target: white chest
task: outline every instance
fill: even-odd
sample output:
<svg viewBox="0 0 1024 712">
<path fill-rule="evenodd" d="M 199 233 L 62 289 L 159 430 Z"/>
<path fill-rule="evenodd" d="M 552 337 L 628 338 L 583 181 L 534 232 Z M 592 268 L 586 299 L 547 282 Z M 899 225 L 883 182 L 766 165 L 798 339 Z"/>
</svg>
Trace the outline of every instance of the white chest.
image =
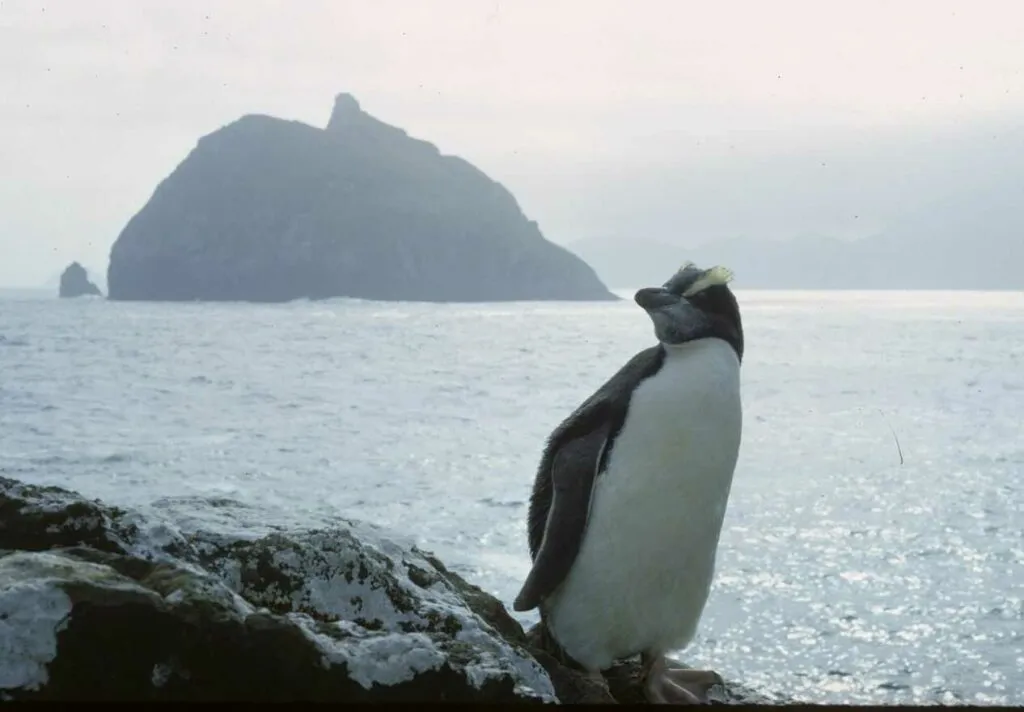
<svg viewBox="0 0 1024 712">
<path fill-rule="evenodd" d="M 599 667 L 610 664 L 613 659 L 643 651 L 671 649 L 685 645 L 694 633 L 710 589 L 717 546 L 739 449 L 742 420 L 738 358 L 724 341 L 707 339 L 671 349 L 659 373 L 643 382 L 633 394 L 623 427 L 616 439 L 606 469 L 596 483 L 585 538 L 569 576 L 549 602 L 549 627 L 568 652 L 584 665 Z"/>
<path fill-rule="evenodd" d="M 720 502 L 727 497 L 738 452 L 742 427 L 742 410 L 740 396 L 739 363 L 731 348 L 722 340 L 706 339 L 670 349 L 662 368 L 656 375 L 641 383 L 632 397 L 626 419 L 614 445 L 600 489 L 612 494 L 643 497 L 646 501 L 645 510 L 663 504 L 677 511 L 681 505 L 689 509 Z"/>
</svg>

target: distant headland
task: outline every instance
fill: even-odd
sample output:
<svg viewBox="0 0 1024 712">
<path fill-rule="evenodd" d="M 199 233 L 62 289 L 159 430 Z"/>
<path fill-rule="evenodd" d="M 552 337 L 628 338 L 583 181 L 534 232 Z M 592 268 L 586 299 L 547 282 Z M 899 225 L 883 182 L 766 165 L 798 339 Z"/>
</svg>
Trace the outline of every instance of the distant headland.
<svg viewBox="0 0 1024 712">
<path fill-rule="evenodd" d="M 593 270 L 575 254 L 545 239 L 536 224 L 525 216 L 511 193 L 472 165 L 367 114 L 350 94 L 339 94 L 326 129 L 263 115 L 247 115 L 204 137 L 177 168 L 158 185 L 151 198 L 127 224 L 112 247 L 107 277 L 111 300 L 231 300 L 267 302 L 340 297 L 416 301 L 615 300 Z"/>
</svg>

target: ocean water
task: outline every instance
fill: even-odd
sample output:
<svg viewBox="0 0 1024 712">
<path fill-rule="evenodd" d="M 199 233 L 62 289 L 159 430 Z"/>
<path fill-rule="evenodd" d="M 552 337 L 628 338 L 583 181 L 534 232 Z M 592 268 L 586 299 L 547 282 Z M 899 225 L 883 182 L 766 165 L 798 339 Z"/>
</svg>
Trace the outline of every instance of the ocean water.
<svg viewBox="0 0 1024 712">
<path fill-rule="evenodd" d="M 529 568 L 524 519 L 533 474 L 547 433 L 653 335 L 647 318 L 634 304 L 388 304 L 344 300 L 280 305 L 111 303 L 93 299 L 61 301 L 44 294 L 0 294 L 0 472 L 27 482 L 65 486 L 112 503 L 139 507 L 187 528 L 213 528 L 254 535 L 279 527 L 328 525 L 340 518 L 357 518 L 387 527 L 439 554 L 453 568 L 509 603 Z M 1024 293 L 739 292 L 748 344 L 743 373 L 745 420 L 743 444 L 719 552 L 718 575 L 696 640 L 680 657 L 762 690 L 814 702 L 1024 704 Z"/>
</svg>

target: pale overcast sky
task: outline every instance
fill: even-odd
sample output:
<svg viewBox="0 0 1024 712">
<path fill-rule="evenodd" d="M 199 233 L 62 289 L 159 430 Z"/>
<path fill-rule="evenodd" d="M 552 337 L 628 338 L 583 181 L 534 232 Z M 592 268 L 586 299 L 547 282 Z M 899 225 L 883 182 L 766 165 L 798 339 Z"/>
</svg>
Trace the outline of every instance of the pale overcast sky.
<svg viewBox="0 0 1024 712">
<path fill-rule="evenodd" d="M 265 113 L 324 126 L 336 92 L 350 92 L 372 114 L 471 162 L 507 186 L 550 239 L 561 243 L 597 235 L 661 230 L 681 219 L 670 211 L 700 187 L 702 173 L 724 170 L 733 183 L 749 169 L 752 182 L 771 183 L 756 167 L 791 151 L 815 152 L 826 146 L 853 157 L 914 135 L 944 136 L 1024 123 L 1024 2 L 909 0 L 727 2 L 562 0 L 357 0 L 64 0 L 60 2 L 0 1 L 0 285 L 36 286 L 52 278 L 73 258 L 105 271 L 110 246 L 123 226 L 202 136 L 247 113 Z M 799 220 L 773 200 L 743 204 L 743 191 L 722 202 L 700 200 L 704 211 L 694 227 L 712 234 L 765 230 L 843 230 L 843 217 L 831 208 Z M 691 169 L 685 184 L 665 183 L 662 199 L 608 204 L 603 195 L 621 193 L 679 166 Z M 882 197 L 860 205 L 864 222 L 885 223 Z"/>
</svg>

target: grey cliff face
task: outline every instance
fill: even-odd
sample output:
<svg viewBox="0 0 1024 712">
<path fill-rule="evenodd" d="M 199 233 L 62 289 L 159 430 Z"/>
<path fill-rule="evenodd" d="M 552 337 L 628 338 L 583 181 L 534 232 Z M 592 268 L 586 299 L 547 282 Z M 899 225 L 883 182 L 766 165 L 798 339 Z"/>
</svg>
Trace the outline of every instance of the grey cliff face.
<svg viewBox="0 0 1024 712">
<path fill-rule="evenodd" d="M 351 95 L 340 94 L 326 130 L 265 116 L 249 115 L 201 139 L 187 158 L 160 184 L 147 204 L 129 221 L 112 248 L 108 278 L 110 298 L 128 300 L 236 300 L 275 302 L 303 298 L 354 297 L 372 299 L 426 301 L 586 300 L 614 299 L 591 268 L 574 254 L 544 239 L 536 224 L 525 217 L 512 195 L 473 166 L 364 113 Z"/>
<path fill-rule="evenodd" d="M 59 298 L 72 298 L 80 296 L 102 296 L 100 291 L 88 278 L 87 272 L 78 262 L 74 262 L 65 269 L 60 278 L 59 293 Z"/>
</svg>

